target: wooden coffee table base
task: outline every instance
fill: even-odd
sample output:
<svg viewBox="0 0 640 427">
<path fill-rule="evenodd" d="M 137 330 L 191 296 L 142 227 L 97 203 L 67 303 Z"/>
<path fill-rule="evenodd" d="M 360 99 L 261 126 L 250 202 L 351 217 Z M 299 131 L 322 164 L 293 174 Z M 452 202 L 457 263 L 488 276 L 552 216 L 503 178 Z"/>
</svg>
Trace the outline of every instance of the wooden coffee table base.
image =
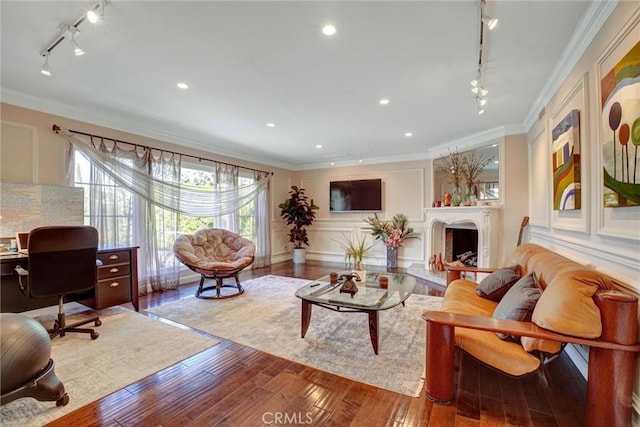
<svg viewBox="0 0 640 427">
<path fill-rule="evenodd" d="M 368 313 L 369 332 L 372 345 L 375 354 L 378 355 L 379 341 L 379 310 L 367 310 L 347 309 L 328 305 L 320 303 L 313 303 L 301 298 L 301 338 L 304 338 L 308 330 L 310 322 L 313 305 L 317 305 L 336 312 L 353 313 Z"/>
</svg>

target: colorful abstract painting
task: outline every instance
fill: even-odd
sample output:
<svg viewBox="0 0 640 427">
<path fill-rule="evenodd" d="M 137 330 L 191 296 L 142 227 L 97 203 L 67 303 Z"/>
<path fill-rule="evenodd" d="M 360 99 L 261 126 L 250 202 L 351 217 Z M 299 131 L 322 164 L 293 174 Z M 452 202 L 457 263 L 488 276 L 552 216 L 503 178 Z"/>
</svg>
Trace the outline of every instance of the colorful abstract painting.
<svg viewBox="0 0 640 427">
<path fill-rule="evenodd" d="M 554 210 L 565 210 L 580 209 L 581 205 L 580 176 L 580 137 L 579 114 L 579 110 L 572 110 L 562 121 L 555 126 L 552 132 L 553 193 L 553 200 Z"/>
<path fill-rule="evenodd" d="M 638 147 L 640 143 L 640 41 L 601 79 L 602 130 L 604 187 L 603 198 L 604 207 L 636 206 L 640 204 L 640 171 L 638 167 Z"/>
</svg>

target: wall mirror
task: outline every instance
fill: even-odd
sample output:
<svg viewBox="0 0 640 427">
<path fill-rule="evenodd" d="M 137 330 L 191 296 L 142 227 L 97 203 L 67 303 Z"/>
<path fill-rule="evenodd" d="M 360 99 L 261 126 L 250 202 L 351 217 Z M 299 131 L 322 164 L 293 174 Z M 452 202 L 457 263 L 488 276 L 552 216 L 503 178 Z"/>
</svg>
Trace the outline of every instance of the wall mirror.
<svg viewBox="0 0 640 427">
<path fill-rule="evenodd" d="M 463 151 L 457 150 L 463 156 L 471 155 L 475 150 L 475 159 L 483 158 L 490 159 L 476 180 L 474 189 L 478 201 L 498 201 L 500 198 L 499 166 L 500 166 L 500 143 L 494 143 Z M 438 201 L 443 201 L 445 193 L 452 191 L 453 184 L 449 183 L 450 176 L 440 171 L 438 166 L 444 164 L 441 157 L 433 160 L 433 173 L 434 177 L 433 188 L 433 200 Z M 464 188 L 465 184 L 463 178 L 460 185 Z"/>
</svg>

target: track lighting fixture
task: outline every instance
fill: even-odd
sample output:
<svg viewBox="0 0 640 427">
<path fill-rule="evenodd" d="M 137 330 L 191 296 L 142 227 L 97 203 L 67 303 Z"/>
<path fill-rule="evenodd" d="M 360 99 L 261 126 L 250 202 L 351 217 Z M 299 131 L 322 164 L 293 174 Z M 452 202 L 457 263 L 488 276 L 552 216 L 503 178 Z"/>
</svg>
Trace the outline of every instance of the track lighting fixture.
<svg viewBox="0 0 640 427">
<path fill-rule="evenodd" d="M 64 39 L 69 38 L 73 47 L 75 56 L 82 56 L 85 52 L 76 41 L 76 36 L 79 31 L 79 26 L 86 20 L 95 23 L 104 18 L 104 9 L 109 4 L 109 0 L 101 0 L 96 3 L 85 13 L 84 13 L 71 24 L 61 23 L 58 27 L 58 33 L 50 44 L 40 52 L 40 56 L 45 57 L 45 63 L 41 69 L 41 73 L 47 76 L 51 76 L 51 70 L 48 63 L 48 59 L 51 53 Z"/>
<path fill-rule="evenodd" d="M 44 56 L 45 56 L 45 62 L 42 67 L 40 71 L 40 73 L 48 77 L 50 77 L 52 75 L 50 66 L 48 62 L 48 57 L 49 59 L 50 52 L 47 51 Z"/>
<path fill-rule="evenodd" d="M 476 77 L 470 82 L 471 86 L 471 91 L 475 96 L 479 115 L 484 114 L 484 106 L 487 102 L 486 95 L 490 92 L 482 85 L 483 77 L 482 73 L 483 69 L 483 53 L 485 41 L 484 34 L 484 25 L 486 24 L 489 30 L 492 30 L 496 26 L 498 19 L 487 16 L 484 12 L 486 0 L 480 0 L 480 21 L 479 48 L 477 72 Z"/>
</svg>

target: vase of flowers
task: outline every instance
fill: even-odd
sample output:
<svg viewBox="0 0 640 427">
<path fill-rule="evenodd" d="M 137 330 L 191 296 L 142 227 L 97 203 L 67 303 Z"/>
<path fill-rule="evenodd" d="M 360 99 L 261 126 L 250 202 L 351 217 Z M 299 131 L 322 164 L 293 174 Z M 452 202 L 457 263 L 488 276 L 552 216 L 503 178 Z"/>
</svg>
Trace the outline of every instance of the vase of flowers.
<svg viewBox="0 0 640 427">
<path fill-rule="evenodd" d="M 492 158 L 480 155 L 479 157 L 474 149 L 469 155 L 465 157 L 464 166 L 462 170 L 462 174 L 466 182 L 467 189 L 464 200 L 464 205 L 471 205 L 477 198 L 476 189 L 475 185 L 479 176 L 490 161 L 492 161 Z"/>
<path fill-rule="evenodd" d="M 398 248 L 404 245 L 405 241 L 409 239 L 418 238 L 418 234 L 414 232 L 413 228 L 408 226 L 408 219 L 405 214 L 400 213 L 393 216 L 392 221 L 383 221 L 375 213 L 373 217 L 366 218 L 365 222 L 370 226 L 365 228 L 369 230 L 376 240 L 382 240 L 387 250 L 387 269 L 391 271 L 397 269 Z"/>
<path fill-rule="evenodd" d="M 460 206 L 463 199 L 463 193 L 461 187 L 461 183 L 466 165 L 466 157 L 457 151 L 449 151 L 449 155 L 438 159 L 440 160 L 436 165 L 437 169 L 442 173 L 448 177 L 447 182 L 452 185 L 451 200 L 452 206 Z"/>
</svg>

